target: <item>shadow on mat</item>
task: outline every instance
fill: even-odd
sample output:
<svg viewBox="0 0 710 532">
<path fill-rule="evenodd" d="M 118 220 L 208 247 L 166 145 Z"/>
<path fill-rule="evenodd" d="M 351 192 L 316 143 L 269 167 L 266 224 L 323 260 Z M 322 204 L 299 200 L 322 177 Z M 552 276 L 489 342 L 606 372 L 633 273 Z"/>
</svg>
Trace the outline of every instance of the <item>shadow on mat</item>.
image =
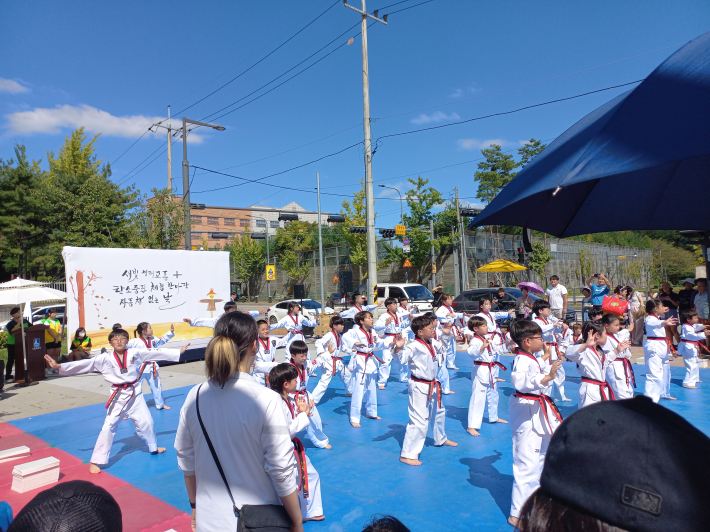
<svg viewBox="0 0 710 532">
<path fill-rule="evenodd" d="M 119 452 L 111 456 L 108 463 L 101 468 L 103 469 L 109 468 L 125 456 L 137 451 L 149 454 L 148 448 L 143 439 L 136 435 L 134 435 L 127 438 L 116 440 L 112 443 L 122 443 L 123 446 Z M 172 434 L 176 434 L 177 430 L 173 430 L 167 431 L 156 432 L 156 440 L 158 436 Z M 86 449 L 78 449 L 82 451 L 93 451 L 93 447 Z"/>
<path fill-rule="evenodd" d="M 338 398 L 339 397 L 344 397 L 344 392 L 340 394 L 336 393 L 341 390 L 338 390 L 328 387 L 322 397 L 319 403 L 321 406 L 329 401 L 329 400 Z"/>
<path fill-rule="evenodd" d="M 169 399 L 177 397 L 185 397 L 185 394 L 178 394 L 174 395 L 163 395 L 163 399 L 165 404 L 167 404 L 167 399 Z M 155 403 L 154 399 L 151 398 L 150 400 L 146 400 L 146 405 L 150 408 L 155 408 Z"/>
<path fill-rule="evenodd" d="M 465 458 L 459 459 L 461 463 L 469 468 L 469 477 L 468 482 L 475 487 L 485 489 L 489 492 L 504 516 L 507 517 L 510 513 L 512 486 L 514 480 L 513 475 L 503 474 L 492 465 L 502 457 L 502 453 L 494 450 L 494 455 L 484 457 L 479 459 L 473 458 Z"/>
<path fill-rule="evenodd" d="M 456 373 L 452 378 L 450 375 L 450 380 L 465 379 L 471 381 L 471 371 L 456 371 Z"/>
<path fill-rule="evenodd" d="M 389 431 L 382 435 L 376 437 L 371 440 L 374 442 L 379 442 L 384 441 L 390 438 L 394 438 L 398 443 L 401 451 L 403 447 L 403 442 L 405 437 L 406 431 L 406 425 L 392 424 L 394 425 L 388 425 Z M 434 446 L 434 441 L 431 437 L 426 437 L 425 442 L 425 447 Z"/>
</svg>

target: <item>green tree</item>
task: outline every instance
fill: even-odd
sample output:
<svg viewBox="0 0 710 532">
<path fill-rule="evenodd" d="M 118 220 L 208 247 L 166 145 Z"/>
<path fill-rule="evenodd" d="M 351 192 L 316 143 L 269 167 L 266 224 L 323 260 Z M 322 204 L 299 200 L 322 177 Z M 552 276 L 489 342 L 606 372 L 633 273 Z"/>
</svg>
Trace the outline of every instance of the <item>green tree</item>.
<svg viewBox="0 0 710 532">
<path fill-rule="evenodd" d="M 653 262 L 651 268 L 651 277 L 653 282 L 657 284 L 666 280 L 672 284 L 676 284 L 686 277 L 695 278 L 695 271 L 696 259 L 693 252 L 675 246 L 665 240 L 653 240 Z"/>
<path fill-rule="evenodd" d="M 247 284 L 247 296 L 249 297 L 253 293 L 258 293 L 260 281 L 266 262 L 265 248 L 260 241 L 252 239 L 250 234 L 242 234 L 240 239 L 236 234 L 230 243 L 225 245 L 225 250 L 229 251 L 236 276 L 240 281 Z M 249 231 L 247 227 L 244 231 Z"/>
<path fill-rule="evenodd" d="M 310 262 L 303 258 L 304 252 L 314 249 L 316 243 L 313 237 L 313 226 L 316 224 L 302 221 L 295 221 L 286 224 L 284 228 L 279 228 L 276 232 L 274 239 L 275 249 L 275 254 L 279 265 L 289 279 L 293 280 L 295 284 L 299 284 L 305 280 L 308 275 L 309 271 Z"/>
<path fill-rule="evenodd" d="M 342 203 L 341 215 L 346 219 L 342 226 L 342 237 L 348 245 L 350 249 L 350 260 L 352 264 L 358 268 L 361 281 L 364 279 L 363 274 L 363 266 L 367 266 L 367 235 L 360 233 L 350 233 L 350 226 L 366 226 L 366 192 L 364 180 L 360 179 L 361 189 L 354 194 L 352 202 L 345 200 Z"/>
<path fill-rule="evenodd" d="M 545 270 L 547 263 L 553 258 L 550 252 L 544 244 L 540 242 L 533 242 L 532 247 L 533 251 L 530 255 L 530 266 L 537 275 L 544 277 L 545 275 Z"/>
<path fill-rule="evenodd" d="M 152 188 L 153 197 L 147 199 L 143 197 L 140 205 L 133 217 L 134 230 L 135 232 L 132 238 L 133 247 L 156 249 L 178 249 L 184 244 L 185 219 L 182 199 L 172 195 L 172 191 L 168 188 L 162 189 Z"/>
<path fill-rule="evenodd" d="M 592 274 L 592 268 L 593 266 L 589 251 L 587 249 L 581 248 L 579 251 L 579 262 L 576 268 L 576 272 L 577 276 L 582 284 L 586 284 L 586 282 Z"/>
<path fill-rule="evenodd" d="M 521 158 L 517 165 L 520 168 L 524 168 L 528 164 L 540 153 L 545 149 L 547 145 L 538 140 L 532 138 L 517 150 Z"/>
</svg>

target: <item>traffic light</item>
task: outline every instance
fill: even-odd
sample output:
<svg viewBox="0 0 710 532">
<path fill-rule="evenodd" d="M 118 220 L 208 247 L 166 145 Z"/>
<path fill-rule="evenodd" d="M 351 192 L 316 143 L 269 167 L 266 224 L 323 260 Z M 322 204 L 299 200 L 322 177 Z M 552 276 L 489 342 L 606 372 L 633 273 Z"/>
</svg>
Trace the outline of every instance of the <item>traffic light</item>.
<svg viewBox="0 0 710 532">
<path fill-rule="evenodd" d="M 388 229 L 390 228 L 384 229 L 382 228 L 379 231 L 380 235 L 384 238 L 392 239 L 395 235 L 395 229 Z"/>
<path fill-rule="evenodd" d="M 278 221 L 298 221 L 299 219 L 298 214 L 292 213 L 279 213 Z"/>
<path fill-rule="evenodd" d="M 362 234 L 366 233 L 367 230 L 365 226 L 350 226 L 349 231 L 350 229 L 350 233 L 357 234 Z"/>
<path fill-rule="evenodd" d="M 524 264 L 524 248 L 521 247 L 517 249 L 518 253 L 518 261 L 520 264 Z"/>
<path fill-rule="evenodd" d="M 345 222 L 345 218 L 341 215 L 329 215 L 327 219 L 328 224 L 329 223 L 341 223 Z"/>
<path fill-rule="evenodd" d="M 265 239 L 265 232 L 258 232 L 256 233 L 251 233 L 250 235 L 252 240 L 259 239 Z"/>
<path fill-rule="evenodd" d="M 481 211 L 481 209 L 478 209 L 463 207 L 460 209 L 460 213 L 462 216 L 473 217 L 477 216 Z"/>
</svg>

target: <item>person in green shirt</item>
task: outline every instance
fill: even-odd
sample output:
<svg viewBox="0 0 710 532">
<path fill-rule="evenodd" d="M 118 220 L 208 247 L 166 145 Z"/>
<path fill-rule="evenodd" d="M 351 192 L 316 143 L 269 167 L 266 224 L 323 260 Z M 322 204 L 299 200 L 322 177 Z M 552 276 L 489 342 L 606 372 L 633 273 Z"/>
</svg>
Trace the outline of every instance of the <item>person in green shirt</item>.
<svg viewBox="0 0 710 532">
<path fill-rule="evenodd" d="M 31 325 L 27 319 L 22 317 L 20 307 L 13 307 L 10 312 L 12 319 L 7 323 L 6 328 L 8 334 L 7 345 L 8 357 L 5 374 L 5 382 L 13 382 L 12 370 L 15 363 L 16 351 L 15 347 L 16 343 L 16 339 L 14 333 L 20 331 L 20 322 L 22 322 L 25 328 Z M 21 346 L 20 347 L 20 357 L 22 353 Z"/>
<path fill-rule="evenodd" d="M 62 330 L 62 324 L 57 318 L 57 311 L 53 308 L 49 308 L 47 311 L 46 318 L 41 320 L 40 323 L 49 327 L 45 332 L 45 345 L 47 354 L 58 363 L 61 348 Z M 54 373 L 58 375 L 58 370 L 53 370 L 48 366 L 46 370 L 47 375 Z"/>
<path fill-rule="evenodd" d="M 91 340 L 87 335 L 85 330 L 83 327 L 79 327 L 76 331 L 70 346 L 70 351 L 67 357 L 69 361 L 74 361 L 89 358 L 90 352 L 92 347 Z"/>
</svg>

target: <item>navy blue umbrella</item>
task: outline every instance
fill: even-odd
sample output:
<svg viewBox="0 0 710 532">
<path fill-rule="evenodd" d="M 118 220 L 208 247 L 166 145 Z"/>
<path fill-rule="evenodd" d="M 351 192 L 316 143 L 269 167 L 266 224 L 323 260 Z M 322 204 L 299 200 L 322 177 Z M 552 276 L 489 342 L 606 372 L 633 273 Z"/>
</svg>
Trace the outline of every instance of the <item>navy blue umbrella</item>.
<svg viewBox="0 0 710 532">
<path fill-rule="evenodd" d="M 710 211 L 706 200 L 710 183 L 710 32 L 685 45 L 666 60 L 637 87 L 613 99 L 584 118 L 554 141 L 515 177 L 475 219 L 471 225 L 513 225 L 541 231 L 560 237 L 611 231 L 653 229 L 710 229 Z"/>
</svg>

